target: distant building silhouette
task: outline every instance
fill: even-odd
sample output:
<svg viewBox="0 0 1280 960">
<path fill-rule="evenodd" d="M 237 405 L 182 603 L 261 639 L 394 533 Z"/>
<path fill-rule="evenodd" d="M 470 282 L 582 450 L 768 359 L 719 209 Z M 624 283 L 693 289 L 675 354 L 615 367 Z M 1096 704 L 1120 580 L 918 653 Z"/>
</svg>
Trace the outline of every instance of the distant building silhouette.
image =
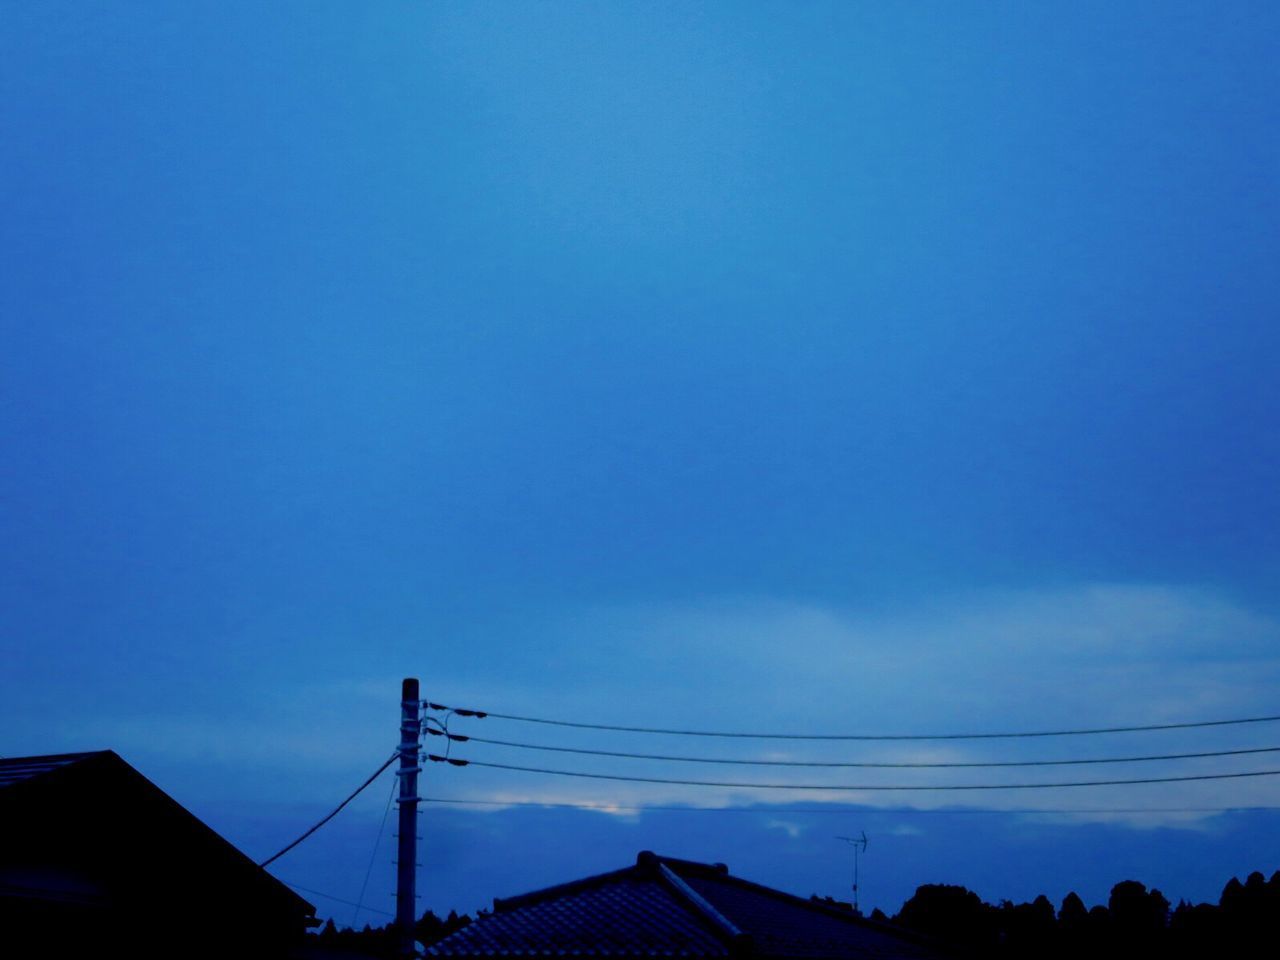
<svg viewBox="0 0 1280 960">
<path fill-rule="evenodd" d="M 315 908 L 250 860 L 112 751 L 0 759 L 0 956 L 92 956 L 110 948 L 129 956 L 284 956 L 314 923 Z"/>
<path fill-rule="evenodd" d="M 920 937 L 820 901 L 808 900 L 731 876 L 723 864 L 705 864 L 641 853 L 634 866 L 507 899 L 494 900 L 494 910 L 428 948 L 427 956 L 457 960 L 493 960 L 517 956 L 598 958 L 609 957 L 756 958 L 764 960 L 847 960 L 873 957 L 883 960 L 930 960 L 944 955 Z"/>
</svg>

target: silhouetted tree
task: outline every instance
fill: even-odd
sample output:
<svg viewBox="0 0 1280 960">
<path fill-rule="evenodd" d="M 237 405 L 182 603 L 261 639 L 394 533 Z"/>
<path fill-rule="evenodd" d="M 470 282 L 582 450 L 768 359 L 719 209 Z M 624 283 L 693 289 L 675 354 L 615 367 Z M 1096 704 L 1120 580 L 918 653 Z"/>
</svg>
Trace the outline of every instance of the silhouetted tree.
<svg viewBox="0 0 1280 960">
<path fill-rule="evenodd" d="M 455 911 L 451 910 L 446 919 L 442 920 L 432 911 L 428 909 L 415 924 L 415 938 L 425 946 L 429 946 L 469 924 L 472 919 L 467 915 L 458 915 Z"/>
<path fill-rule="evenodd" d="M 1243 885 L 1234 876 L 1224 887 L 1219 903 L 1222 943 L 1229 949 L 1243 954 L 1249 944 L 1274 937 L 1280 912 L 1280 871 L 1267 881 L 1259 871 L 1249 875 Z"/>
<path fill-rule="evenodd" d="M 1127 955 L 1135 955 L 1149 951 L 1163 951 L 1168 920 L 1169 903 L 1158 890 L 1148 891 L 1143 883 L 1132 880 L 1117 883 L 1112 889 L 1109 900 L 1110 928 L 1109 939 L 1114 948 Z"/>
<path fill-rule="evenodd" d="M 1078 894 L 1073 891 L 1064 896 L 1058 915 L 1059 926 L 1064 930 L 1078 930 L 1083 934 L 1088 919 L 1088 911 Z"/>
<path fill-rule="evenodd" d="M 1193 905 L 1181 900 L 1170 916 L 1170 938 L 1171 956 L 1178 958 L 1202 958 L 1214 955 L 1222 948 L 1221 912 L 1217 906 L 1205 903 Z"/>
<path fill-rule="evenodd" d="M 1057 928 L 1055 912 L 1049 900 L 1042 893 L 1031 903 L 1015 904 L 1005 901 L 1002 905 L 1000 920 L 1003 934 L 1000 939 L 1003 951 L 1010 957 L 1043 957 L 1052 949 L 1057 937 Z"/>
<path fill-rule="evenodd" d="M 916 893 L 905 903 L 893 921 L 904 927 L 917 931 L 940 941 L 975 950 L 989 950 L 997 945 L 998 937 L 993 908 L 983 902 L 976 894 L 962 886 L 939 884 L 928 884 L 918 887 Z"/>
</svg>

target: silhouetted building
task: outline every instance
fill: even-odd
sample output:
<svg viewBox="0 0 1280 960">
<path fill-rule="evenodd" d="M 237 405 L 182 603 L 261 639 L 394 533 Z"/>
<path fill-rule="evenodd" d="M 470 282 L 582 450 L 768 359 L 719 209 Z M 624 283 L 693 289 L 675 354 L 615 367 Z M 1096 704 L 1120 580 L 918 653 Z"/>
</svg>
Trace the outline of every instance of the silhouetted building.
<svg viewBox="0 0 1280 960">
<path fill-rule="evenodd" d="M 493 911 L 427 949 L 427 956 L 462 959 L 528 957 L 637 958 L 641 957 L 734 958 L 769 960 L 925 960 L 943 955 L 919 937 L 822 902 L 801 898 L 732 876 L 723 864 L 705 864 L 657 856 L 647 851 L 640 853 L 634 866 L 495 902 Z"/>
<path fill-rule="evenodd" d="M 281 956 L 301 940 L 307 926 L 314 925 L 315 908 L 273 877 L 144 777 L 112 751 L 0 759 L 0 956 L 91 956 L 109 947 L 126 950 L 124 956 Z"/>
</svg>

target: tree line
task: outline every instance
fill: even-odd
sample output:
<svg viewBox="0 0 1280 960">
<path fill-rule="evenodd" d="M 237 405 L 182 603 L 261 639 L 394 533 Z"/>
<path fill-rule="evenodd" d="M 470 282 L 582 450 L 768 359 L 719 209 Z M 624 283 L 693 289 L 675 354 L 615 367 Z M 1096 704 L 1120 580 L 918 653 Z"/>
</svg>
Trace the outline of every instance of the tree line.
<svg viewBox="0 0 1280 960">
<path fill-rule="evenodd" d="M 377 928 L 367 925 L 360 931 L 349 928 L 338 929 L 331 917 L 317 934 L 310 934 L 325 948 L 365 954 L 371 957 L 395 958 L 399 956 L 399 935 L 393 923 Z M 415 923 L 415 939 L 425 946 L 429 946 L 471 923 L 472 919 L 468 914 L 459 914 L 451 910 L 443 920 L 431 910 L 427 910 Z M 485 915 L 489 911 L 480 911 L 479 916 Z"/>
<path fill-rule="evenodd" d="M 922 884 L 892 918 L 876 908 L 870 918 L 918 933 L 961 955 L 989 957 L 1001 960 L 1062 960 L 1087 956 L 1094 960 L 1124 957 L 1196 958 L 1253 955 L 1252 945 L 1268 942 L 1280 931 L 1280 869 L 1267 880 L 1261 872 L 1251 873 L 1243 883 L 1234 876 L 1225 886 L 1217 903 L 1190 904 L 1183 899 L 1174 907 L 1160 891 L 1133 879 L 1114 885 L 1107 902 L 1088 908 L 1075 892 L 1068 893 L 1057 910 L 1043 893 L 1028 903 L 988 903 L 962 885 Z M 385 958 L 397 957 L 398 936 L 394 926 L 337 929 L 331 918 L 314 938 L 325 947 Z M 473 922 L 470 916 L 451 911 L 443 920 L 429 909 L 415 924 L 415 938 L 427 947 Z M 814 895 L 813 900 L 852 909 L 850 905 Z"/>
<path fill-rule="evenodd" d="M 1252 956 L 1258 943 L 1271 942 L 1280 927 L 1280 874 L 1277 870 L 1268 881 L 1260 871 L 1250 874 L 1243 883 L 1234 876 L 1225 886 L 1217 903 L 1191 904 L 1182 899 L 1174 908 L 1160 891 L 1135 880 L 1125 880 L 1113 886 L 1107 903 L 1087 908 L 1077 893 L 1068 893 L 1057 910 L 1043 894 L 1028 903 L 988 904 L 962 886 L 934 884 L 921 886 L 892 919 L 893 924 L 925 935 L 964 954 L 1019 960 L 1075 957 L 1177 957 Z"/>
</svg>

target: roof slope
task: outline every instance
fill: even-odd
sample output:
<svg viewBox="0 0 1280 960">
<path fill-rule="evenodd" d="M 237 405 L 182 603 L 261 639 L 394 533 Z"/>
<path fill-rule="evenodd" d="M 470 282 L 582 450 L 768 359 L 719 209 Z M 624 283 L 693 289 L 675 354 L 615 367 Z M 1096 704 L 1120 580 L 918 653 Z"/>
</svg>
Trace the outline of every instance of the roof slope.
<svg viewBox="0 0 1280 960">
<path fill-rule="evenodd" d="M 85 882 L 117 903 L 183 901 L 185 911 L 232 903 L 240 910 L 255 909 L 302 920 L 315 914 L 313 906 L 270 874 L 112 751 L 0 759 L 0 881 L 56 876 L 58 885 Z M 38 884 L 22 881 L 43 898 L 61 894 L 47 879 Z"/>
<path fill-rule="evenodd" d="M 457 958 L 540 956 L 623 957 L 755 957 L 773 960 L 922 960 L 939 956 L 938 952 L 905 933 L 846 912 L 730 876 L 722 864 L 711 865 L 662 857 L 643 851 L 634 866 L 505 900 L 495 900 L 494 911 L 429 948 L 431 956 Z"/>
<path fill-rule="evenodd" d="M 56 755 L 10 758 L 0 758 L 0 789 L 24 781 L 37 777 L 57 769 L 106 752 L 98 751 Z"/>
<path fill-rule="evenodd" d="M 685 877 L 687 883 L 751 938 L 756 955 L 783 958 L 846 958 L 850 960 L 873 957 L 934 957 L 938 951 L 926 947 L 905 931 L 858 917 L 849 912 L 794 896 L 735 877 L 696 872 Z"/>
</svg>

